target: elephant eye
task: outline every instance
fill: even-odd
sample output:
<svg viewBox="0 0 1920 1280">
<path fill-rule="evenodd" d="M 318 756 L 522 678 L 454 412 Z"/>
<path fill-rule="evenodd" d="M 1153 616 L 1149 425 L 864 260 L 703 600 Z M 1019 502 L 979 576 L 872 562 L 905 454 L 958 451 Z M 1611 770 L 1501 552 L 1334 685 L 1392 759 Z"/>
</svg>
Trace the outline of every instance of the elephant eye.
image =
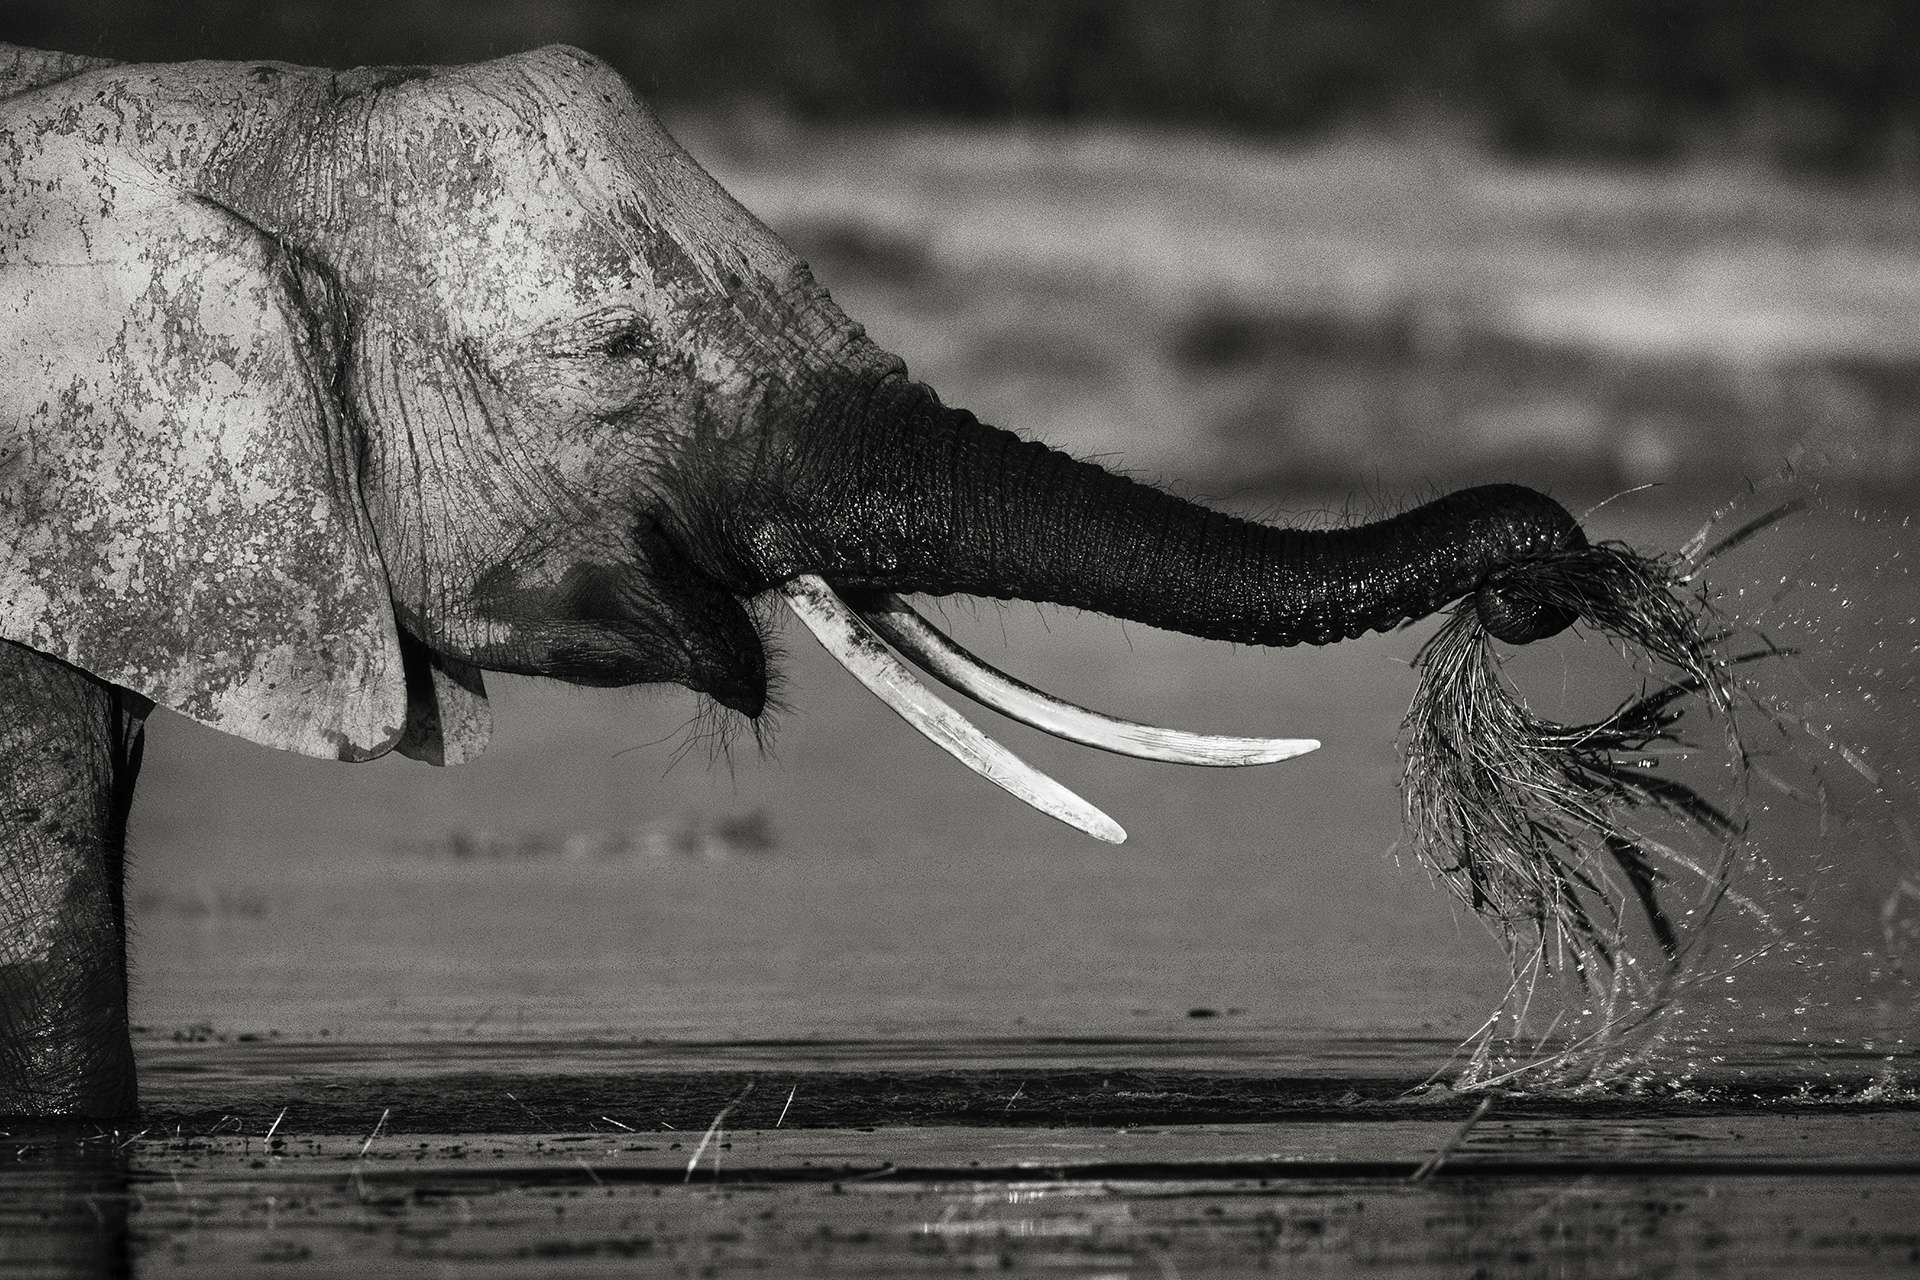
<svg viewBox="0 0 1920 1280">
<path fill-rule="evenodd" d="M 647 326 L 641 323 L 632 323 L 618 328 L 604 338 L 599 345 L 599 353 L 612 359 L 623 360 L 644 354 L 652 347 L 651 334 Z"/>
</svg>

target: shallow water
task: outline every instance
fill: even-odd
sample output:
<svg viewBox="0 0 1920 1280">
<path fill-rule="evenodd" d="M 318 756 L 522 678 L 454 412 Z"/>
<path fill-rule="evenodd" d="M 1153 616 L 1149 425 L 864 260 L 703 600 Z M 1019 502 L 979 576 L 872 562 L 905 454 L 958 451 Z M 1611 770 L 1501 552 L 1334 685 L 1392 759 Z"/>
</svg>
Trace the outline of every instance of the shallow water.
<svg viewBox="0 0 1920 1280">
<path fill-rule="evenodd" d="M 0 1268 L 92 1274 L 566 1274 L 936 1275 L 1008 1269 L 1074 1277 L 1236 1275 L 1282 1269 L 1309 1274 L 1776 1275 L 1897 1274 L 1920 1259 L 1920 1113 L 1861 1108 L 1585 1116 L 1563 1102 L 1545 1113 L 1485 1116 L 1476 1123 L 1419 1114 L 1261 1123 L 770 1127 L 763 1118 L 719 1133 L 601 1119 L 591 1129 L 524 1134 L 404 1129 L 388 1110 L 365 1135 L 315 1134 L 283 1111 L 272 1136 L 246 1122 L 124 1135 L 16 1135 L 13 1160 L 0 1170 Z M 530 1113 L 540 1085 L 518 1082 Z"/>
<path fill-rule="evenodd" d="M 1008 667 L 1086 702 L 1200 727 L 1322 735 L 1325 750 L 1272 771 L 1201 771 L 1142 765 L 1006 732 L 1011 744 L 1112 810 L 1133 833 L 1118 851 L 1050 826 L 933 754 L 795 639 L 776 751 L 670 764 L 688 699 L 497 685 L 498 746 L 479 764 L 442 772 L 396 760 L 352 768 L 275 756 L 166 720 L 156 725 L 134 829 L 135 1004 L 146 1090 L 144 1132 L 11 1135 L 0 1170 L 0 1262 L 112 1273 L 592 1273 L 939 1274 L 1006 1267 L 1075 1276 L 1233 1275 L 1284 1267 L 1310 1274 L 1824 1274 L 1902 1270 L 1920 1259 L 1920 1155 L 1912 991 L 1897 968 L 1912 726 L 1904 709 L 1920 595 L 1897 567 L 1908 536 L 1893 522 L 1821 508 L 1725 567 L 1763 600 L 1782 571 L 1816 583 L 1772 608 L 1776 625 L 1819 639 L 1788 671 L 1791 697 L 1880 779 L 1876 787 L 1834 747 L 1772 751 L 1776 773 L 1810 768 L 1825 804 L 1762 795 L 1755 838 L 1776 883 L 1773 948 L 1690 994 L 1607 1089 L 1497 1092 L 1489 1112 L 1443 1085 L 1507 981 L 1498 947 L 1399 853 L 1394 734 L 1421 630 L 1319 652 L 1243 652 L 1053 611 L 952 608 L 954 629 Z M 1561 645 L 1518 666 L 1530 692 L 1593 709 L 1593 651 Z M 1598 522 L 1648 545 L 1675 546 L 1702 512 L 1626 505 Z M 1764 930 L 1723 912 L 1719 958 L 1746 956 Z M 730 1106 L 693 1182 L 682 1181 L 707 1125 Z"/>
</svg>

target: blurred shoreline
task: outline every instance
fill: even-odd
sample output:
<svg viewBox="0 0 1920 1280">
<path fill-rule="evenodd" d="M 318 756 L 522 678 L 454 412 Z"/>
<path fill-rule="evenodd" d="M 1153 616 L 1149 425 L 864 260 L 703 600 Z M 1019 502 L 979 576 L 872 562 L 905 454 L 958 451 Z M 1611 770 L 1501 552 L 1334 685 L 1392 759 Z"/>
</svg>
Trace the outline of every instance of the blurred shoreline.
<svg viewBox="0 0 1920 1280">
<path fill-rule="evenodd" d="M 1627 0 L 1372 6 L 1215 0 L 1182 8 L 1072 0 L 984 8 L 958 0 L 907 0 L 877 9 L 840 0 L 633 5 L 614 0 L 194 0 L 19 0 L 0 11 L 0 40 L 124 59 L 282 59 L 300 64 L 459 63 L 565 41 L 603 56 L 664 112 L 696 157 L 810 259 L 844 306 L 944 395 L 994 421 L 1206 498 L 1350 495 L 1377 509 L 1446 485 L 1508 479 L 1587 499 L 1646 484 L 1704 486 L 1717 494 L 1793 464 L 1867 497 L 1908 496 L 1920 475 L 1920 8 L 1890 0 L 1823 6 L 1670 6 Z"/>
<path fill-rule="evenodd" d="M 1174 130 L 1020 125 L 815 126 L 761 113 L 705 113 L 669 121 L 690 150 L 809 261 L 846 310 L 947 398 L 989 419 L 1185 490 L 1223 499 L 1362 489 L 1380 494 L 1498 478 L 1596 497 L 1641 484 L 1727 487 L 1767 477 L 1792 458 L 1833 484 L 1880 496 L 1908 494 L 1920 479 L 1920 222 L 1901 188 L 1840 186 L 1734 165 L 1647 169 L 1514 162 L 1457 139 L 1408 144 L 1358 134 L 1310 145 L 1238 141 Z"/>
</svg>

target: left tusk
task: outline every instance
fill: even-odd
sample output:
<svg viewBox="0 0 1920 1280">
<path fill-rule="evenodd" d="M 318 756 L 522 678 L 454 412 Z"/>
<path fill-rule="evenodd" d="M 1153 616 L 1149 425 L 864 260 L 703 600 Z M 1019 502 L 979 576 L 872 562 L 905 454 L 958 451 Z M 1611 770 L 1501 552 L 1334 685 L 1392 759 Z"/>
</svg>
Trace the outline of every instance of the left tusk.
<svg viewBox="0 0 1920 1280">
<path fill-rule="evenodd" d="M 1307 754 L 1322 745 L 1315 739 L 1273 739 L 1209 735 L 1132 722 L 1067 702 L 1005 674 L 964 649 L 926 620 L 895 594 L 880 592 L 864 599 L 857 611 L 876 632 L 927 672 L 985 705 L 1023 723 L 1059 737 L 1126 756 L 1194 765 L 1229 767 L 1274 763 Z"/>
<path fill-rule="evenodd" d="M 1105 813 L 1023 761 L 989 737 L 927 689 L 874 632 L 818 575 L 802 575 L 781 586 L 789 607 L 837 661 L 916 730 L 978 774 L 1038 810 L 1105 842 L 1123 843 L 1127 833 Z"/>
</svg>

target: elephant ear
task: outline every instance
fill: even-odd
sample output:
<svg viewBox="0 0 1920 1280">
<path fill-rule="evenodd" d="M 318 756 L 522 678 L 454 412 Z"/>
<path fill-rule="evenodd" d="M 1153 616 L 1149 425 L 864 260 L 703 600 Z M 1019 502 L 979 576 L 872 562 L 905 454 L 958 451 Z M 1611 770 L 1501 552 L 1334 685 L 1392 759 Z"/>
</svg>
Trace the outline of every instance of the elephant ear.
<svg viewBox="0 0 1920 1280">
<path fill-rule="evenodd" d="M 211 727 L 271 746 L 324 757 L 364 760 L 400 745 L 423 757 L 445 756 L 449 729 L 466 755 L 479 693 L 419 664 L 410 700 L 407 668 L 374 535 L 359 498 L 357 448 L 332 386 L 342 315 L 324 298 L 325 280 L 247 222 L 208 202 L 157 189 L 151 173 L 117 173 L 44 154 L 42 167 L 60 179 L 32 183 L 27 160 L 0 199 L 0 598 L 0 636 L 65 660 Z"/>
</svg>

